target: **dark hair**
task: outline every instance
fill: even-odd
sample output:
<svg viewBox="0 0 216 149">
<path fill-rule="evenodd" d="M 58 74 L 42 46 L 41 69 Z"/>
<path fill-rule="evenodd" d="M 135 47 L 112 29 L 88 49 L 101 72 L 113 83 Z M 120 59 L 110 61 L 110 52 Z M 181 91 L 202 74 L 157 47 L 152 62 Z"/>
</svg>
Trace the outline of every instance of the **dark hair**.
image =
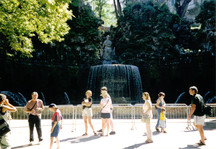
<svg viewBox="0 0 216 149">
<path fill-rule="evenodd" d="M 49 108 L 55 107 L 57 110 L 57 105 L 53 103 L 52 102 L 49 106 Z"/>
<path fill-rule="evenodd" d="M 190 89 L 194 91 L 195 91 L 196 95 L 198 92 L 198 90 L 196 86 L 191 86 Z"/>
<path fill-rule="evenodd" d="M 165 93 L 164 92 L 160 92 L 158 95 L 158 97 L 165 96 Z"/>
<path fill-rule="evenodd" d="M 3 96 L 0 95 L 0 102 L 3 101 Z"/>
</svg>

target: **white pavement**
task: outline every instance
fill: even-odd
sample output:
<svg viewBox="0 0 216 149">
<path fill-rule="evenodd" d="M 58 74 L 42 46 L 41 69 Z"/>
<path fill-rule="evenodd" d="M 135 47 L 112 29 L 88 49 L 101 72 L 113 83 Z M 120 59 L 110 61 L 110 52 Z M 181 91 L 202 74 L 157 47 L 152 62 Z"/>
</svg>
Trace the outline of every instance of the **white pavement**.
<svg viewBox="0 0 216 149">
<path fill-rule="evenodd" d="M 167 134 L 162 133 L 158 133 L 154 130 L 156 122 L 155 118 L 152 122 L 152 126 L 153 136 L 154 143 L 148 144 L 143 143 L 146 139 L 145 128 L 145 124 L 140 121 L 142 120 L 136 120 L 135 125 L 132 125 L 132 120 L 126 119 L 128 120 L 114 120 L 114 124 L 116 132 L 116 135 L 111 135 L 107 137 L 94 136 L 92 131 L 89 126 L 89 135 L 84 137 L 82 135 L 84 132 L 84 125 L 83 120 L 76 120 L 76 131 L 72 124 L 75 121 L 69 120 L 64 120 L 63 124 L 63 128 L 59 134 L 60 144 L 60 149 L 113 149 L 187 149 L 191 148 L 208 149 L 216 149 L 216 119 L 206 119 L 206 125 L 204 128 L 205 136 L 207 137 L 206 146 L 197 146 L 200 139 L 198 131 L 185 131 L 187 126 L 187 120 L 183 119 L 167 119 Z M 39 145 L 37 144 L 38 142 L 36 130 L 34 130 L 35 141 L 33 145 L 31 146 L 28 145 L 29 141 L 29 133 L 28 124 L 27 120 L 12 120 L 10 123 L 12 131 L 10 137 L 12 149 L 48 149 L 49 147 L 50 131 L 51 127 L 50 120 L 42 120 L 42 124 L 43 142 Z M 92 122 L 95 130 L 99 130 L 101 127 L 101 120 L 97 120 L 93 119 Z M 56 143 L 54 143 L 53 149 L 56 149 Z"/>
</svg>

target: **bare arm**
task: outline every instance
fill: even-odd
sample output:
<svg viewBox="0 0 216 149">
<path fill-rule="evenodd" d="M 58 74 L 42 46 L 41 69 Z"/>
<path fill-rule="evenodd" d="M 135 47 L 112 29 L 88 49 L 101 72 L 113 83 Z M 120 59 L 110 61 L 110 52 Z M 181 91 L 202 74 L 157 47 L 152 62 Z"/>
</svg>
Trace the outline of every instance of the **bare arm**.
<svg viewBox="0 0 216 149">
<path fill-rule="evenodd" d="M 158 108 L 162 108 L 159 106 L 160 100 L 161 99 L 158 99 L 156 103 L 156 107 Z"/>
<path fill-rule="evenodd" d="M 52 133 L 54 129 L 57 124 L 57 121 L 54 121 L 54 124 L 51 129 L 51 133 Z"/>
<path fill-rule="evenodd" d="M 10 104 L 8 100 L 5 100 L 3 107 L 2 111 L 3 109 L 3 112 L 9 111 L 12 112 L 16 112 L 17 110 L 14 106 Z"/>
<path fill-rule="evenodd" d="M 188 120 L 190 120 L 192 115 L 193 115 L 194 112 L 196 108 L 196 105 L 194 104 L 193 103 L 190 109 L 190 112 L 188 116 Z"/>
</svg>

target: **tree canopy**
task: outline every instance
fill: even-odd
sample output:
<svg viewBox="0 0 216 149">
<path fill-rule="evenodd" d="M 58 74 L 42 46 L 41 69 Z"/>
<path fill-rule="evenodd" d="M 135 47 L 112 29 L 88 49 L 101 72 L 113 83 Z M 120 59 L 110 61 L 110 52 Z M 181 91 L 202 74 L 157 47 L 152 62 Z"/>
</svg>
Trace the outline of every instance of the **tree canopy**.
<svg viewBox="0 0 216 149">
<path fill-rule="evenodd" d="M 1 35 L 0 40 L 0 49 L 11 48 L 6 52 L 13 54 L 14 51 L 21 52 L 21 55 L 26 56 L 31 56 L 31 53 L 34 49 L 32 41 L 32 37 L 37 36 L 42 43 L 49 43 L 55 41 L 53 40 L 61 41 L 65 38 L 62 37 L 67 34 L 70 28 L 67 23 L 67 20 L 72 19 L 73 14 L 71 10 L 68 10 L 70 0 L 21 0 L 0 0 L 0 31 Z"/>
<path fill-rule="evenodd" d="M 139 61 L 144 61 L 149 58 L 152 59 L 160 59 L 160 57 L 164 59 L 168 57 L 172 57 L 178 54 L 173 45 L 173 41 L 175 37 L 172 31 L 172 27 L 175 22 L 178 22 L 178 16 L 171 14 L 167 6 L 165 5 L 159 5 L 150 1 L 148 2 L 142 2 L 130 3 L 128 2 L 123 12 L 124 15 L 119 18 L 118 23 L 118 27 L 114 29 L 114 34 L 115 32 L 114 39 L 116 48 L 116 52 L 120 57 L 121 61 L 124 63 L 135 63 Z"/>
</svg>

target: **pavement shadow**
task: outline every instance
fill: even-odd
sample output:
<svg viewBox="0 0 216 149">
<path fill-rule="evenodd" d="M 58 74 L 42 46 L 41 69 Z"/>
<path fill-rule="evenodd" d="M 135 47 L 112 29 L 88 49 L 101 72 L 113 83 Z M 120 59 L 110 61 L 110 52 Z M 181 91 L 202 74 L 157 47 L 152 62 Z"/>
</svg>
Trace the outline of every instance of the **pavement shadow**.
<svg viewBox="0 0 216 149">
<path fill-rule="evenodd" d="M 216 120 L 210 120 L 212 121 L 205 122 L 204 130 L 212 130 L 216 129 Z"/>
<path fill-rule="evenodd" d="M 35 144 L 29 145 L 31 144 L 26 144 L 24 145 L 17 146 L 10 148 L 13 149 L 17 149 L 24 148 L 32 146 L 36 146 L 40 144 Z"/>
<path fill-rule="evenodd" d="M 138 148 L 143 145 L 147 144 L 149 143 L 137 143 L 139 144 L 135 144 L 124 148 L 122 149 L 134 149 Z"/>
<path fill-rule="evenodd" d="M 187 145 L 187 147 L 178 148 L 181 149 L 201 149 L 201 146 L 197 144 L 193 144 L 195 145 Z"/>
<path fill-rule="evenodd" d="M 89 141 L 97 139 L 101 137 L 102 136 L 78 136 L 80 137 L 68 138 L 60 140 L 60 142 L 70 142 L 71 144 L 74 143 L 80 143 Z"/>
</svg>

